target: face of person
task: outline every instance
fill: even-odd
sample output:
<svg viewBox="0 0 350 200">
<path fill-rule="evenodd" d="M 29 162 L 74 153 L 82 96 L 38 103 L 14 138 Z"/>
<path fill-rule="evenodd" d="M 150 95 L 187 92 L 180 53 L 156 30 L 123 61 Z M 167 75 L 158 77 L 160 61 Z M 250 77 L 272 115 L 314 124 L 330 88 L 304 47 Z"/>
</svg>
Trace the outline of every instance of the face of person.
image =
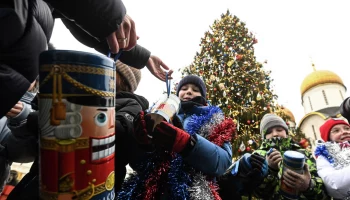
<svg viewBox="0 0 350 200">
<path fill-rule="evenodd" d="M 114 108 L 112 107 L 95 107 L 83 106 L 80 112 L 82 116 L 83 119 L 81 125 L 82 129 L 82 137 L 94 137 L 98 138 L 101 137 L 105 137 L 114 133 L 115 121 L 114 122 L 115 117 Z"/>
<path fill-rule="evenodd" d="M 179 92 L 179 97 L 181 101 L 188 101 L 194 98 L 194 97 L 201 96 L 200 89 L 195 85 L 190 83 L 182 86 Z"/>
<path fill-rule="evenodd" d="M 274 137 L 287 138 L 287 134 L 285 129 L 283 127 L 279 126 L 276 126 L 278 127 L 274 127 L 269 129 L 268 130 L 265 136 L 266 139 L 270 139 Z"/>
<path fill-rule="evenodd" d="M 332 141 L 339 142 L 350 141 L 350 127 L 348 125 L 342 124 L 338 124 L 334 126 L 333 126 L 331 130 L 330 129 L 329 138 Z"/>
</svg>

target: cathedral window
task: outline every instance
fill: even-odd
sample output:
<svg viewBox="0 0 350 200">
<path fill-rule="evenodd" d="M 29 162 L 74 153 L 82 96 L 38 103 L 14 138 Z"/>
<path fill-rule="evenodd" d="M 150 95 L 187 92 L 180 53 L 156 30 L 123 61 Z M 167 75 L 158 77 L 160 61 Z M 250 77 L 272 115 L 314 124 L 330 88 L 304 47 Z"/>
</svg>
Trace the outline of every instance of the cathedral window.
<svg viewBox="0 0 350 200">
<path fill-rule="evenodd" d="M 313 109 L 310 97 L 308 95 L 308 98 L 311 110 L 313 110 Z"/>
<path fill-rule="evenodd" d="M 341 96 L 342 100 L 344 100 L 344 97 L 340 89 L 339 92 Z"/>
<path fill-rule="evenodd" d="M 328 101 L 326 94 L 324 90 L 322 90 L 323 98 L 324 96 L 325 104 L 328 105 L 329 104 Z"/>
<path fill-rule="evenodd" d="M 312 128 L 315 140 L 317 139 L 316 133 L 314 125 L 312 125 Z"/>
</svg>

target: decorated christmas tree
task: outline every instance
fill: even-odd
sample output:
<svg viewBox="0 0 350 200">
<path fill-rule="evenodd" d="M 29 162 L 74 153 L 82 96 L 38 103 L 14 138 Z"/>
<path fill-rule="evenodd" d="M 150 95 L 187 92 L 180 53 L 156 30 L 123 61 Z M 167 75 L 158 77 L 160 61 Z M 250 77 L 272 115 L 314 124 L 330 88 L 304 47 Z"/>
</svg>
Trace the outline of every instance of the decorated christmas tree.
<svg viewBox="0 0 350 200">
<path fill-rule="evenodd" d="M 273 94 L 271 87 L 270 71 L 264 70 L 263 63 L 258 62 L 254 54 L 254 45 L 258 42 L 253 34 L 249 32 L 244 23 L 236 16 L 231 15 L 228 10 L 219 20 L 215 20 L 209 31 L 206 32 L 200 43 L 200 51 L 195 54 L 194 61 L 187 67 L 181 69 L 182 75 L 195 74 L 201 77 L 206 84 L 207 90 L 207 98 L 211 104 L 219 106 L 227 116 L 231 117 L 237 125 L 238 133 L 237 137 L 233 139 L 233 155 L 235 159 L 247 152 L 251 152 L 259 146 L 261 139 L 259 128 L 260 119 L 267 113 L 273 112 L 274 106 L 273 106 L 277 96 Z"/>
</svg>

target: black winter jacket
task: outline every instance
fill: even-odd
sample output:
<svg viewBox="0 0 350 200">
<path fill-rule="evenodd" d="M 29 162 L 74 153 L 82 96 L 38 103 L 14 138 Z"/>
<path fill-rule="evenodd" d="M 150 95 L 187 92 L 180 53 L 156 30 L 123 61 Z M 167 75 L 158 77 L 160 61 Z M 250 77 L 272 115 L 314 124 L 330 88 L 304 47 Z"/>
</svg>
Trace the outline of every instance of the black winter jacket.
<svg viewBox="0 0 350 200">
<path fill-rule="evenodd" d="M 144 97 L 134 94 L 126 92 L 118 92 L 116 95 L 116 105 L 115 110 L 116 114 L 115 133 L 116 134 L 115 138 L 115 190 L 117 193 L 120 189 L 126 175 L 126 166 L 130 161 L 131 154 L 138 151 L 144 151 L 142 146 L 138 145 L 136 141 L 132 136 L 131 133 L 133 130 L 133 120 L 141 110 L 145 110 L 148 109 L 149 105 L 148 101 Z"/>
<path fill-rule="evenodd" d="M 106 55 L 109 50 L 105 37 L 118 29 L 126 13 L 125 8 L 121 0 L 92 0 L 88 1 L 80 0 L 2 0 L 0 3 L 0 100 L 2 104 L 0 107 L 0 117 L 4 116 L 7 111 L 21 98 L 30 85 L 38 75 L 39 63 L 39 54 L 46 49 L 52 33 L 54 24 L 54 18 L 61 18 L 64 23 L 76 39 L 86 45 Z M 145 66 L 150 56 L 150 52 L 141 46 L 137 46 L 131 50 L 123 53 L 119 59 L 124 63 L 139 69 Z"/>
<path fill-rule="evenodd" d="M 21 98 L 38 75 L 39 55 L 42 51 L 46 49 L 47 44 L 50 39 L 53 28 L 54 22 L 51 14 L 51 10 L 47 4 L 41 0 L 2 0 L 0 4 L 0 89 L 0 100 L 1 104 L 0 109 L 0 118 L 4 116 L 7 111 L 17 103 L 20 98 Z"/>
</svg>

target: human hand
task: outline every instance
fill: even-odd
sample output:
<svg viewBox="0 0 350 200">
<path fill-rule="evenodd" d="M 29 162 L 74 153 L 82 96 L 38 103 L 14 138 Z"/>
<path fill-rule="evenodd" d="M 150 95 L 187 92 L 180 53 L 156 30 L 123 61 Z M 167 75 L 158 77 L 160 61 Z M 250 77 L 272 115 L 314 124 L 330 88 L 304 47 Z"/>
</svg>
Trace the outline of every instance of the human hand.
<svg viewBox="0 0 350 200">
<path fill-rule="evenodd" d="M 266 161 L 265 163 L 265 158 L 262 156 L 258 154 L 255 153 L 250 156 L 250 162 L 253 169 L 257 169 L 261 174 L 263 174 L 263 170 L 265 166 L 267 170 Z"/>
<path fill-rule="evenodd" d="M 275 170 L 278 170 L 279 168 L 279 164 L 283 159 L 280 152 L 275 149 L 273 149 L 272 153 L 268 155 L 267 159 L 268 165 L 271 168 Z"/>
<path fill-rule="evenodd" d="M 283 181 L 288 187 L 293 188 L 294 188 L 299 191 L 303 192 L 307 190 L 309 188 L 311 179 L 311 175 L 308 168 L 308 166 L 305 162 L 304 169 L 304 173 L 302 174 L 300 174 L 288 169 L 284 172 L 283 177 Z"/>
<path fill-rule="evenodd" d="M 20 102 L 20 101 L 12 108 L 11 109 L 6 115 L 6 117 L 12 118 L 17 116 L 23 109 L 23 102 Z"/>
<path fill-rule="evenodd" d="M 151 73 L 160 80 L 165 81 L 166 79 L 166 71 L 165 71 L 162 69 L 168 70 L 168 78 L 171 79 L 172 79 L 171 74 L 172 76 L 173 70 L 169 70 L 169 67 L 164 63 L 163 62 L 159 57 L 152 55 L 151 55 L 147 62 L 146 66 Z"/>
<path fill-rule="evenodd" d="M 151 133 L 155 122 L 151 118 L 149 115 L 146 115 L 146 112 L 142 111 L 138 113 L 134 120 L 134 127 L 133 136 L 137 141 L 140 144 L 149 144 L 151 143 L 151 139 L 149 136 Z"/>
<path fill-rule="evenodd" d="M 191 137 L 188 133 L 181 129 L 176 127 L 169 123 L 163 120 L 160 124 L 156 125 L 152 134 L 153 139 L 151 140 L 154 144 L 159 146 L 166 150 L 173 151 L 177 153 L 181 153 L 189 142 Z"/>
<path fill-rule="evenodd" d="M 118 53 L 120 49 L 127 51 L 135 47 L 138 38 L 136 34 L 135 24 L 131 17 L 127 15 L 126 14 L 122 22 L 117 30 L 109 35 L 106 39 L 108 44 L 111 51 L 111 53 Z"/>
</svg>

